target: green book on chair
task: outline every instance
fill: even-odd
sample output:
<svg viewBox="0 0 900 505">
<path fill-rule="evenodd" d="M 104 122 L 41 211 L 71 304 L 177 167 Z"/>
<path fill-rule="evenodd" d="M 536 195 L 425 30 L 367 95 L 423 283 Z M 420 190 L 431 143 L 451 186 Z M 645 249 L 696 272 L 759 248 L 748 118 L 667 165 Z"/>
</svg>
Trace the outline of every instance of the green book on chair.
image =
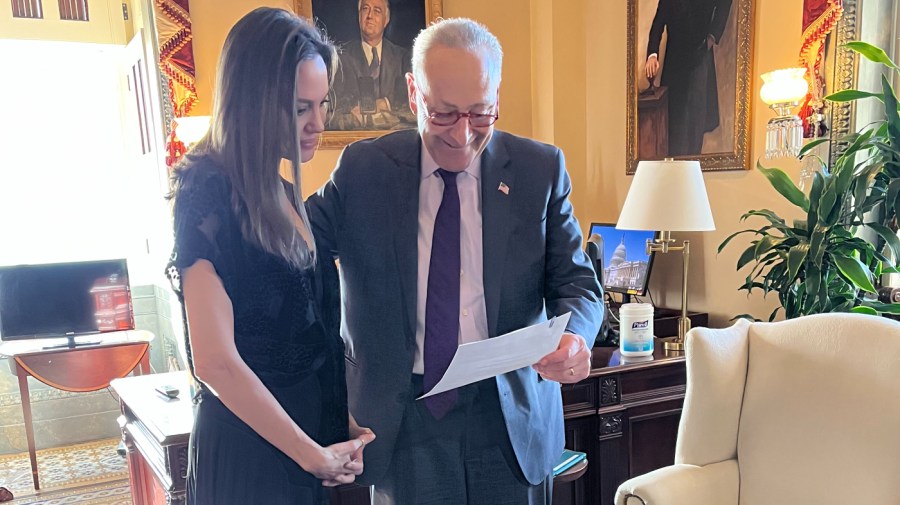
<svg viewBox="0 0 900 505">
<path fill-rule="evenodd" d="M 561 455 L 558 461 L 553 468 L 553 475 L 554 477 L 558 476 L 576 464 L 582 461 L 586 458 L 586 453 L 565 449 Z"/>
</svg>

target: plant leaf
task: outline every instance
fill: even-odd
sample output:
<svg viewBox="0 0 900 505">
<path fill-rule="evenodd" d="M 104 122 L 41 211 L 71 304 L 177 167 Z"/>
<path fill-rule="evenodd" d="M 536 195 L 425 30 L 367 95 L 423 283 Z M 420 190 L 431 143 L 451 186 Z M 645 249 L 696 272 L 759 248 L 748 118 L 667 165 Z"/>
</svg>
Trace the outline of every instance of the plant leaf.
<svg viewBox="0 0 900 505">
<path fill-rule="evenodd" d="M 893 156 L 900 155 L 900 150 L 893 146 L 882 141 L 878 140 L 878 137 L 870 143 L 881 151 L 889 158 Z M 886 137 L 886 134 L 881 137 L 882 139 Z"/>
<path fill-rule="evenodd" d="M 829 297 L 830 293 L 829 289 L 832 285 L 832 281 L 834 276 L 830 270 L 830 269 L 825 268 L 823 282 L 820 283 L 818 295 L 817 295 L 820 308 L 817 312 L 825 312 L 829 311 L 828 307 L 830 306 L 831 302 Z"/>
<path fill-rule="evenodd" d="M 752 229 L 746 229 L 731 234 L 718 246 L 717 254 L 721 253 L 724 248 L 732 239 L 741 234 L 746 233 L 755 233 L 759 235 L 760 231 Z"/>
<path fill-rule="evenodd" d="M 804 145 L 799 152 L 798 157 L 802 159 L 807 153 L 817 146 L 825 142 L 827 142 L 831 139 L 827 138 L 822 138 L 811 141 Z"/>
<path fill-rule="evenodd" d="M 873 230 L 884 239 L 888 246 L 891 248 L 895 262 L 900 261 L 900 240 L 894 231 L 879 223 L 870 223 L 866 225 Z"/>
<path fill-rule="evenodd" d="M 790 280 L 795 279 L 800 268 L 806 258 L 809 251 L 809 243 L 800 243 L 791 248 L 788 255 L 788 271 L 787 275 Z"/>
<path fill-rule="evenodd" d="M 897 111 L 898 103 L 892 87 L 885 75 L 881 75 L 885 107 L 884 107 L 887 118 L 889 136 L 893 146 L 900 146 L 900 116 Z"/>
<path fill-rule="evenodd" d="M 874 129 L 868 129 L 862 133 L 855 135 L 853 141 L 841 155 L 838 161 L 843 163 L 836 163 L 838 167 L 845 165 L 851 166 L 855 159 L 855 154 L 862 150 L 869 149 L 873 146 L 867 146 L 865 143 L 870 139 L 874 132 Z"/>
<path fill-rule="evenodd" d="M 817 225 L 812 232 L 810 240 L 810 254 L 815 266 L 821 268 L 825 250 L 824 244 L 825 240 L 825 231 L 823 227 Z"/>
<path fill-rule="evenodd" d="M 851 89 L 849 90 L 842 90 L 825 97 L 825 99 L 834 102 L 847 102 L 870 97 L 874 97 L 883 100 L 883 96 L 880 94 L 867 92 L 858 90 Z"/>
<path fill-rule="evenodd" d="M 883 49 L 865 42 L 859 41 L 852 41 L 845 44 L 846 47 L 860 54 L 871 61 L 883 64 L 893 69 L 898 69 L 898 68 Z"/>
<path fill-rule="evenodd" d="M 898 195 L 896 199 L 895 201 L 894 199 L 894 211 L 897 222 L 900 222 L 900 195 Z"/>
<path fill-rule="evenodd" d="M 878 165 L 870 165 L 861 173 L 859 178 L 852 183 L 856 185 L 853 189 L 853 196 L 856 207 L 856 211 L 858 219 L 862 219 L 864 214 L 863 209 L 865 205 L 866 197 L 869 192 L 869 188 L 873 183 L 878 169 Z"/>
<path fill-rule="evenodd" d="M 797 313 L 803 315 L 813 313 L 813 309 L 818 298 L 819 287 L 823 282 L 823 275 L 821 269 L 807 260 L 806 267 L 806 276 L 803 285 L 806 294 L 802 299 L 802 305 L 797 309 Z"/>
<path fill-rule="evenodd" d="M 793 182 L 782 170 L 775 168 L 767 168 L 763 166 L 757 161 L 757 169 L 764 174 L 775 189 L 792 203 L 793 203 L 807 212 L 809 208 L 809 202 L 805 195 L 797 187 Z"/>
<path fill-rule="evenodd" d="M 784 240 L 770 235 L 765 235 L 758 241 L 757 241 L 754 253 L 754 256 L 759 259 L 761 255 L 769 251 L 780 244 Z M 762 260 L 763 261 L 767 260 L 764 257 Z"/>
<path fill-rule="evenodd" d="M 785 221 L 780 217 L 772 211 L 768 209 L 762 209 L 758 210 L 751 210 L 747 212 L 744 216 L 748 217 L 755 216 L 765 217 L 767 219 L 774 225 L 784 225 Z"/>
<path fill-rule="evenodd" d="M 885 197 L 885 202 L 896 202 L 898 197 L 900 194 L 900 178 L 893 180 L 889 183 L 887 193 Z"/>
<path fill-rule="evenodd" d="M 740 270 L 742 268 L 755 258 L 754 252 L 755 250 L 755 244 L 753 244 L 744 251 L 740 257 L 737 263 L 736 270 Z"/>
<path fill-rule="evenodd" d="M 867 301 L 862 303 L 866 306 L 872 308 L 880 313 L 896 314 L 900 314 L 900 303 L 892 303 L 888 304 L 877 302 L 871 302 Z"/>
<path fill-rule="evenodd" d="M 872 282 L 870 275 L 871 273 L 865 265 L 856 258 L 844 256 L 833 256 L 834 263 L 842 274 L 854 284 L 858 288 L 871 293 L 876 293 L 877 291 Z"/>
<path fill-rule="evenodd" d="M 818 222 L 823 225 L 832 226 L 834 223 L 830 221 L 833 216 L 837 197 L 836 189 L 834 185 L 828 185 L 820 198 L 818 208 Z"/>
<path fill-rule="evenodd" d="M 818 221 L 818 203 L 825 185 L 825 176 L 820 172 L 815 173 L 810 193 L 809 200 L 810 204 L 808 209 L 807 224 L 808 235 L 811 234 Z"/>
<path fill-rule="evenodd" d="M 880 314 L 873 308 L 865 306 L 857 306 L 850 309 L 850 312 L 870 315 L 877 316 Z"/>
</svg>

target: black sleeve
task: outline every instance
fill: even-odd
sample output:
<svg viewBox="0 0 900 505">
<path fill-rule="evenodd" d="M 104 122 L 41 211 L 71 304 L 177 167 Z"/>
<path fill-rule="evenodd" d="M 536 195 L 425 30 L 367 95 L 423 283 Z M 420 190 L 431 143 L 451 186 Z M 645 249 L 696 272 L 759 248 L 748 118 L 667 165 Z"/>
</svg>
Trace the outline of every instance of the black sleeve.
<svg viewBox="0 0 900 505">
<path fill-rule="evenodd" d="M 720 0 L 715 4 L 715 8 L 711 22 L 709 34 L 713 35 L 717 44 L 719 44 L 727 24 L 731 10 L 732 0 Z"/>
<path fill-rule="evenodd" d="M 229 226 L 233 219 L 233 213 L 230 207 L 231 196 L 227 181 L 224 176 L 209 169 L 191 168 L 199 173 L 185 175 L 181 185 L 175 195 L 173 215 L 174 219 L 174 247 L 168 267 L 168 275 L 176 291 L 180 291 L 180 272 L 194 264 L 197 260 L 204 259 L 213 264 L 219 276 L 223 278 L 233 273 L 233 257 L 232 252 L 234 237 L 230 236 Z"/>
<path fill-rule="evenodd" d="M 649 57 L 650 55 L 655 53 L 659 55 L 661 41 L 664 27 L 666 26 L 666 7 L 667 3 L 666 0 L 660 0 L 649 34 L 648 47 L 646 57 Z"/>
<path fill-rule="evenodd" d="M 347 152 L 354 150 L 353 146 L 348 146 L 341 154 L 329 180 L 315 193 L 309 196 L 305 202 L 308 215 L 317 246 L 317 253 L 321 258 L 333 260 L 337 257 L 337 238 L 342 226 L 343 214 L 343 204 L 341 190 L 344 170 L 342 167 L 348 157 L 354 157 Z"/>
</svg>

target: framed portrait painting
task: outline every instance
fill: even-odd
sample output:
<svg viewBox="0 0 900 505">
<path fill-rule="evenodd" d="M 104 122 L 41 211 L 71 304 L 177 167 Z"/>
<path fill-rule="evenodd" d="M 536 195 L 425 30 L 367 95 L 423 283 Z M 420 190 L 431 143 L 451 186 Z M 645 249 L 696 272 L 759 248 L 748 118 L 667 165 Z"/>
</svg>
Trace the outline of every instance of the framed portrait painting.
<svg viewBox="0 0 900 505">
<path fill-rule="evenodd" d="M 703 170 L 745 170 L 750 168 L 749 157 L 752 54 L 753 0 L 627 0 L 627 83 L 628 99 L 627 122 L 627 174 L 633 174 L 639 161 L 669 158 L 699 160 Z"/>
<path fill-rule="evenodd" d="M 442 15 L 442 0 L 295 0 L 296 13 L 315 21 L 337 45 L 340 60 L 334 82 L 331 112 L 322 139 L 322 148 L 339 148 L 356 140 L 380 135 L 393 130 L 415 127 L 417 120 L 409 109 L 405 74 L 411 70 L 411 51 L 414 38 L 428 24 Z"/>
</svg>

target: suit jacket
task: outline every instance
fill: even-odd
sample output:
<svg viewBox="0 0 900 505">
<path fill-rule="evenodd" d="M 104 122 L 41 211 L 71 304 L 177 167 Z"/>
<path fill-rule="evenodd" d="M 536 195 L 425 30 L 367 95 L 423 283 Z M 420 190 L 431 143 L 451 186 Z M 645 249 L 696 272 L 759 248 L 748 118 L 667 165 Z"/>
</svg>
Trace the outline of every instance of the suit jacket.
<svg viewBox="0 0 900 505">
<path fill-rule="evenodd" d="M 407 89 L 406 85 L 405 74 L 411 71 L 411 54 L 409 49 L 396 45 L 384 37 L 382 46 L 378 84 L 380 91 L 375 98 L 388 97 L 392 111 L 403 110 L 408 107 Z M 347 44 L 341 49 L 340 58 L 340 65 L 334 82 L 335 94 L 335 108 L 338 113 L 346 113 L 360 102 L 359 76 L 369 76 L 369 66 L 360 41 L 356 40 Z"/>
<path fill-rule="evenodd" d="M 342 335 L 346 342 L 349 407 L 360 424 L 373 428 L 378 438 L 366 449 L 364 483 L 377 483 L 388 466 L 409 395 L 415 347 L 417 288 L 417 244 L 421 141 L 416 130 L 406 130 L 352 144 L 345 149 L 330 179 L 306 204 L 321 253 L 340 257 L 342 300 Z M 483 272 L 489 336 L 493 337 L 571 311 L 568 331 L 584 336 L 591 347 L 602 319 L 601 289 L 588 259 L 582 250 L 581 233 L 568 198 L 571 186 L 560 149 L 496 130 L 482 156 Z M 501 407 L 514 450 L 526 479 L 535 484 L 546 478 L 564 447 L 563 416 L 559 383 L 540 379 L 534 370 L 528 367 L 496 377 Z M 510 188 L 507 195 L 497 189 L 502 181 Z"/>
</svg>

